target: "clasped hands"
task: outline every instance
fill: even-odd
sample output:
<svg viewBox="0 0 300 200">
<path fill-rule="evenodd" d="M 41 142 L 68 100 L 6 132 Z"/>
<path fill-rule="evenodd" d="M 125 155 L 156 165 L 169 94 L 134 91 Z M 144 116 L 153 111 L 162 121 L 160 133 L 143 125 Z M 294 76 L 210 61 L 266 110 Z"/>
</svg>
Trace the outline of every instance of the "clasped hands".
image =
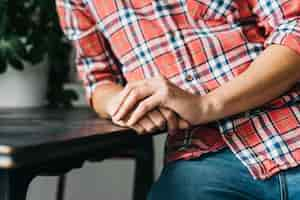
<svg viewBox="0 0 300 200">
<path fill-rule="evenodd" d="M 152 78 L 128 83 L 121 92 L 114 96 L 107 107 L 107 111 L 110 115 L 113 122 L 119 125 L 134 128 L 138 133 L 142 134 L 152 132 L 161 129 L 165 129 L 167 124 L 168 130 L 179 129 L 184 129 L 189 127 L 189 126 L 198 124 L 201 120 L 201 102 L 202 100 L 200 96 L 192 94 L 178 87 L 162 76 Z"/>
</svg>

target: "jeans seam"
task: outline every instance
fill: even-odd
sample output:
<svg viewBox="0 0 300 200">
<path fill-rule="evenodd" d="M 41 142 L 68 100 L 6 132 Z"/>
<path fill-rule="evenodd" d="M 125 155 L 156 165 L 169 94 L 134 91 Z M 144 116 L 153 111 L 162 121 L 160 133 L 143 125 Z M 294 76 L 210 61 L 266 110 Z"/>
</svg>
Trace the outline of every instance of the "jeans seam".
<svg viewBox="0 0 300 200">
<path fill-rule="evenodd" d="M 279 181 L 280 193 L 280 200 L 288 200 L 287 195 L 287 190 L 286 185 L 285 174 L 284 176 L 283 172 L 281 172 L 278 177 Z"/>
</svg>

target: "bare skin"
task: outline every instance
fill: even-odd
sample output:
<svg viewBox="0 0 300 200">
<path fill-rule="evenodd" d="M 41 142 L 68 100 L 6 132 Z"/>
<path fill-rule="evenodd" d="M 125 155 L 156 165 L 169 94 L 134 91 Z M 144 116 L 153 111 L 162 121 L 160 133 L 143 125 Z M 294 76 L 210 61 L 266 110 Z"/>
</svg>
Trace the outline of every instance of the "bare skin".
<svg viewBox="0 0 300 200">
<path fill-rule="evenodd" d="M 137 122 L 129 126 L 129 125 L 125 123 L 126 119 L 124 120 L 115 120 L 112 116 L 113 112 L 115 112 L 121 103 L 121 91 L 123 91 L 123 87 L 115 83 L 111 82 L 111 83 L 98 86 L 96 89 L 92 98 L 94 109 L 98 113 L 100 117 L 110 119 L 116 124 L 122 126 L 129 127 L 135 130 L 138 134 L 150 133 L 155 131 L 159 129 L 166 129 L 164 128 L 173 129 L 184 129 L 189 127 L 189 123 L 186 121 L 179 118 L 177 114 L 169 109 L 163 108 L 157 108 L 150 111 L 144 116 L 140 118 Z M 126 118 L 130 117 L 130 112 L 127 112 Z"/>
<path fill-rule="evenodd" d="M 293 51 L 286 47 L 278 45 L 272 45 L 263 52 L 256 59 L 247 70 L 237 77 L 204 96 L 199 96 L 186 92 L 162 77 L 154 77 L 155 81 L 151 80 L 146 80 L 138 81 L 132 84 L 127 85 L 121 92 L 119 98 L 121 98 L 119 106 L 115 106 L 116 110 L 112 112 L 112 119 L 116 121 L 123 120 L 126 126 L 132 126 L 154 109 L 161 108 L 166 108 L 175 112 L 183 119 L 193 125 L 200 124 L 204 124 L 210 122 L 260 106 L 279 96 L 294 86 L 296 82 L 300 80 L 300 56 Z M 128 117 L 128 112 L 131 115 Z"/>
</svg>

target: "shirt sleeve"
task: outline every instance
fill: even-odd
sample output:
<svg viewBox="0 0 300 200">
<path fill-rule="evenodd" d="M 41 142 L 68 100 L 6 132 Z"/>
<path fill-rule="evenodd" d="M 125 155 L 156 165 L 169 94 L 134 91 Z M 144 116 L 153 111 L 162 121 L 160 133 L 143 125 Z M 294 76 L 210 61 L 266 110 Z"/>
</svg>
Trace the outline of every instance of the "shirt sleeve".
<svg viewBox="0 0 300 200">
<path fill-rule="evenodd" d="M 61 27 L 68 39 L 71 40 L 76 51 L 76 66 L 79 78 L 82 80 L 86 93 L 87 100 L 90 106 L 93 106 L 91 98 L 96 87 L 102 84 L 105 84 L 113 82 L 118 83 L 123 83 L 124 80 L 117 61 L 109 46 L 107 41 L 104 37 L 101 32 L 97 30 L 95 21 L 86 7 L 80 0 L 56 0 L 56 5 Z"/>
<path fill-rule="evenodd" d="M 258 25 L 264 28 L 267 39 L 265 42 L 265 47 L 270 45 L 275 44 L 283 45 L 295 51 L 300 55 L 300 0 L 249 0 L 249 2 L 252 7 L 253 12 L 258 18 Z"/>
</svg>

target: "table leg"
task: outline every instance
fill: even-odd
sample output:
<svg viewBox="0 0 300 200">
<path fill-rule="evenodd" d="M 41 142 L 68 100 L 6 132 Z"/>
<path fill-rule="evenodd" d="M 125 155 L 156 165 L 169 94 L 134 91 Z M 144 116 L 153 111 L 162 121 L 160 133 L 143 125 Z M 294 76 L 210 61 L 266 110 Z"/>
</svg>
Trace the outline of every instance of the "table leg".
<svg viewBox="0 0 300 200">
<path fill-rule="evenodd" d="M 57 191 L 56 196 L 56 200 L 64 200 L 65 191 L 66 177 L 68 175 L 64 174 L 62 175 L 60 175 L 58 179 Z"/>
<path fill-rule="evenodd" d="M 152 138 L 145 141 L 144 142 L 144 148 L 139 150 L 136 156 L 135 178 L 134 185 L 134 195 L 133 199 L 136 200 L 146 200 L 147 195 L 153 183 L 154 179 L 154 156 L 153 143 Z"/>
<path fill-rule="evenodd" d="M 0 199 L 3 200 L 26 200 L 26 196 L 28 187 L 33 177 L 34 176 L 27 175 L 14 170 L 0 170 Z"/>
</svg>

